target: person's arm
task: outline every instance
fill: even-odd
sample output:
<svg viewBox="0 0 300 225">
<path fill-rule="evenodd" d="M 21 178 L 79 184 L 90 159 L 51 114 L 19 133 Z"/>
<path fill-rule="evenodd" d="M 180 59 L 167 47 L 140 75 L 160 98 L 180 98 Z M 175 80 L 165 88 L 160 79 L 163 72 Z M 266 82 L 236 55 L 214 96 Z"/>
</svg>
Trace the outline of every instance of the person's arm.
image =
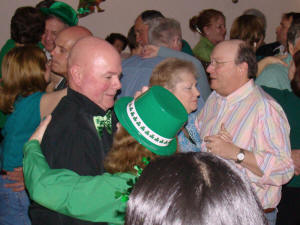
<svg viewBox="0 0 300 225">
<path fill-rule="evenodd" d="M 232 143 L 232 137 L 229 132 L 225 129 L 225 125 L 223 123 L 220 130 L 217 135 L 209 136 L 204 138 L 208 151 L 223 158 L 228 159 L 235 161 L 236 161 L 237 154 L 239 153 L 241 148 L 240 148 Z M 258 166 L 255 158 L 253 153 L 249 151 L 245 150 L 244 149 L 245 158 L 241 163 L 241 165 L 245 167 L 251 171 L 256 175 L 262 177 L 263 173 Z"/>
<path fill-rule="evenodd" d="M 218 135 L 214 135 L 205 137 L 204 140 L 206 143 L 206 147 L 208 151 L 215 155 L 217 155 L 223 158 L 231 160 L 236 161 L 238 153 L 239 153 L 241 148 L 230 142 L 225 141 L 219 134 Z M 244 159 L 241 163 L 240 165 L 248 169 L 252 172 L 258 176 L 262 177 L 263 173 L 259 167 L 255 158 L 254 153 L 244 149 L 245 158 Z"/>
<path fill-rule="evenodd" d="M 294 169 L 291 154 L 289 139 L 289 125 L 283 111 L 278 109 L 278 107 L 270 106 L 268 110 L 269 115 L 260 118 L 259 121 L 255 122 L 256 126 L 255 132 L 253 134 L 253 138 L 255 142 L 255 149 L 245 149 L 245 158 L 241 165 L 246 168 L 247 173 L 251 181 L 256 183 L 276 186 L 280 186 L 288 182 L 294 174 Z M 214 139 L 208 139 L 209 143 L 206 142 L 206 146 L 213 152 L 217 152 L 222 157 L 235 160 L 240 148 L 239 146 L 229 144 L 218 140 L 214 136 Z"/>
<path fill-rule="evenodd" d="M 295 175 L 300 175 L 300 149 L 293 149 L 292 152 L 292 157 L 295 168 Z"/>
<path fill-rule="evenodd" d="M 124 212 L 125 208 L 125 203 L 120 200 L 115 198 L 115 192 L 118 191 L 122 192 L 128 188 L 127 183 L 128 179 L 135 176 L 128 174 L 116 174 L 112 175 L 107 173 L 99 176 L 80 176 L 76 173 L 72 171 L 64 169 L 50 169 L 41 151 L 39 143 L 37 139 L 42 139 L 41 133 L 32 137 L 34 138 L 24 145 L 24 152 L 23 169 L 26 187 L 31 199 L 45 207 L 63 214 L 85 220 L 96 222 L 105 222 L 117 224 L 121 224 L 124 222 L 122 217 L 116 217 L 117 210 Z M 45 122 L 41 124 L 46 125 Z"/>
<path fill-rule="evenodd" d="M 256 76 L 257 78 L 260 75 L 265 68 L 266 67 L 271 64 L 280 64 L 284 66 L 289 67 L 287 66 L 289 65 L 282 60 L 288 56 L 283 55 L 285 56 L 272 56 L 266 57 L 258 62 L 257 64 L 258 66 L 258 70 Z"/>
<path fill-rule="evenodd" d="M 23 167 L 17 167 L 16 169 L 15 167 L 13 171 L 7 171 L 5 176 L 4 174 L 2 177 L 2 178 L 7 179 L 15 182 L 12 183 L 9 183 L 5 184 L 6 189 L 7 188 L 11 188 L 11 190 L 15 192 L 19 192 L 25 190 L 25 187 L 23 173 Z"/>
<path fill-rule="evenodd" d="M 42 119 L 48 115 L 50 115 L 63 97 L 67 94 L 67 88 L 65 88 L 65 89 L 49 93 L 45 93 L 42 97 L 40 103 L 40 111 L 41 117 Z"/>
</svg>

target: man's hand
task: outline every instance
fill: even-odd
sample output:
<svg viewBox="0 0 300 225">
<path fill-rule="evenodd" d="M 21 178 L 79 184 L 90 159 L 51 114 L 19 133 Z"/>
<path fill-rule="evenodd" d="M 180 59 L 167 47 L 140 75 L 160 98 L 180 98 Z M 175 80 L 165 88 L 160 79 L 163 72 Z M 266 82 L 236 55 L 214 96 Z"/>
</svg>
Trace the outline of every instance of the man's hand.
<svg viewBox="0 0 300 225">
<path fill-rule="evenodd" d="M 225 129 L 225 126 L 223 122 L 221 125 L 221 127 L 217 135 L 208 136 L 204 138 L 205 143 L 206 141 L 206 146 L 209 152 L 210 152 L 221 157 L 228 159 L 232 159 L 234 156 L 235 151 L 238 147 L 233 144 L 232 141 L 232 137 L 230 133 Z"/>
<path fill-rule="evenodd" d="M 147 45 L 143 47 L 142 56 L 142 58 L 152 58 L 157 56 L 158 55 L 159 47 L 154 45 Z"/>
<path fill-rule="evenodd" d="M 221 125 L 221 128 L 218 134 L 224 141 L 228 142 L 232 142 L 232 137 L 230 133 L 225 129 L 225 126 L 223 122 Z"/>
<path fill-rule="evenodd" d="M 293 160 L 294 165 L 295 169 L 294 167 L 295 172 L 294 170 L 295 175 L 299 175 L 300 173 L 300 149 L 294 149 L 296 150 L 292 150 L 291 154 L 292 152 L 291 156 Z"/>
<path fill-rule="evenodd" d="M 232 142 L 225 141 L 222 137 L 222 136 L 218 134 L 219 135 L 206 136 L 204 139 L 208 151 L 223 158 L 228 159 L 232 159 L 234 160 L 236 156 L 238 151 L 239 151 L 239 147 L 235 146 Z"/>
<path fill-rule="evenodd" d="M 140 95 L 149 90 L 149 87 L 147 86 L 143 86 L 141 90 L 137 91 L 134 95 L 134 99 L 138 98 Z"/>
<path fill-rule="evenodd" d="M 7 179 L 13 181 L 17 181 L 13 183 L 11 183 L 5 184 L 5 187 L 8 188 L 12 189 L 12 191 L 16 192 L 23 191 L 25 188 L 23 172 L 23 168 L 21 167 L 17 167 L 19 168 L 16 168 L 12 171 L 8 171 L 6 175 L 3 176 L 4 179 Z"/>
</svg>

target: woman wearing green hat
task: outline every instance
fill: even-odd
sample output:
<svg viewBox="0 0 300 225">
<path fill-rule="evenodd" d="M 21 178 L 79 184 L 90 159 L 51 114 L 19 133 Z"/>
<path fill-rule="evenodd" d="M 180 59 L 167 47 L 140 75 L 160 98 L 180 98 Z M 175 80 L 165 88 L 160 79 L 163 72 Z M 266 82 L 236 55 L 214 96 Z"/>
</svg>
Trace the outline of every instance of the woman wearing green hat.
<svg viewBox="0 0 300 225">
<path fill-rule="evenodd" d="M 115 174 L 105 173 L 99 176 L 80 176 L 73 171 L 62 169 L 50 169 L 40 149 L 39 143 L 36 139 L 41 140 L 40 134 L 33 135 L 32 140 L 25 144 L 24 149 L 24 166 L 23 170 L 27 189 L 32 199 L 43 206 L 63 214 L 85 220 L 118 224 L 123 224 L 124 218 L 117 213 L 120 212 L 125 212 L 126 202 L 128 195 L 127 189 L 130 188 L 127 181 L 134 182 L 135 177 L 135 173 L 134 167 L 138 170 L 145 167 L 145 158 L 153 159 L 159 156 L 164 156 L 171 155 L 177 150 L 177 144 L 176 135 L 188 118 L 185 108 L 171 92 L 159 86 L 154 86 L 136 100 L 130 97 L 123 97 L 116 102 L 114 108 L 116 114 L 119 120 L 122 125 L 116 133 L 114 139 L 113 147 L 107 157 L 105 164 L 106 170 Z"/>
</svg>

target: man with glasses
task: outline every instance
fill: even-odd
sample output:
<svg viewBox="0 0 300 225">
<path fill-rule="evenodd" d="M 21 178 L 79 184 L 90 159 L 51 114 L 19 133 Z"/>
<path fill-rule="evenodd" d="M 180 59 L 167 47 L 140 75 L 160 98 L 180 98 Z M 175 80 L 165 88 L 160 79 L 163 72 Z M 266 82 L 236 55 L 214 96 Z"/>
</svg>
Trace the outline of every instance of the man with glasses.
<svg viewBox="0 0 300 225">
<path fill-rule="evenodd" d="M 211 63 L 207 69 L 211 76 L 211 87 L 214 91 L 210 96 L 201 112 L 198 116 L 196 121 L 196 125 L 202 139 L 204 140 L 202 150 L 210 152 L 221 157 L 229 160 L 240 169 L 247 174 L 258 197 L 264 209 L 265 214 L 270 225 L 276 223 L 277 206 L 280 200 L 281 192 L 281 186 L 289 181 L 293 174 L 293 163 L 291 157 L 289 134 L 290 127 L 287 119 L 280 105 L 268 95 L 260 88 L 254 84 L 253 78 L 257 71 L 257 65 L 254 52 L 243 42 L 238 40 L 223 41 L 215 47 L 211 55 Z"/>
</svg>

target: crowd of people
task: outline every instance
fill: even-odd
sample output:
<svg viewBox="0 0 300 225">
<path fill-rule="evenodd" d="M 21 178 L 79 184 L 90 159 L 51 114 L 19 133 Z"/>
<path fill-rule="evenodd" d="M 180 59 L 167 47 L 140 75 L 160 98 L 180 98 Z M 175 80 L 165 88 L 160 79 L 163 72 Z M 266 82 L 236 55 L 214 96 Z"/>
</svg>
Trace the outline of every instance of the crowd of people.
<svg viewBox="0 0 300 225">
<path fill-rule="evenodd" d="M 229 40 L 225 40 L 226 30 L 224 13 L 215 9 L 205 9 L 189 19 L 190 29 L 200 35 L 199 41 L 193 49 L 182 37 L 181 24 L 175 19 L 167 17 L 157 10 L 145 10 L 137 16 L 126 37 L 120 33 L 111 33 L 104 39 L 95 36 L 88 28 L 78 25 L 78 12 L 64 2 L 44 0 L 35 5 L 17 8 L 11 20 L 11 37 L 1 49 L 0 123 L 1 133 L 0 158 L 0 225 L 116 224 L 137 225 L 169 224 L 244 225 L 300 225 L 300 120 L 300 13 L 291 12 L 283 14 L 281 22 L 276 31 L 277 40 L 273 43 L 264 43 L 267 22 L 263 13 L 256 9 L 249 9 L 234 20 L 230 30 Z M 128 44 L 131 53 L 123 53 Z"/>
</svg>

